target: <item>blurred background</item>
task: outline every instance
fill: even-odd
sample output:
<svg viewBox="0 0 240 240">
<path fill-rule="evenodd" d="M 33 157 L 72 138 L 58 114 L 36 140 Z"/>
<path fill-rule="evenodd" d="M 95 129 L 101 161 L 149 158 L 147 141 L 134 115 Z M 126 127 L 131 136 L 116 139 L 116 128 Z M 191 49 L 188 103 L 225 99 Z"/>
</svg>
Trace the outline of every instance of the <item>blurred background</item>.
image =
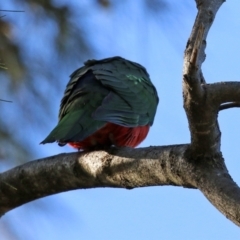
<svg viewBox="0 0 240 240">
<path fill-rule="evenodd" d="M 142 146 L 188 143 L 190 138 L 187 122 L 183 107 L 181 83 L 182 76 L 183 53 L 197 12 L 194 0 L 179 1 L 155 0 L 122 1 L 104 0 L 9 0 L 0 2 L 0 99 L 12 102 L 0 101 L 0 168 L 1 172 L 28 161 L 64 152 L 70 152 L 74 150 L 68 146 L 61 148 L 56 144 L 39 145 L 57 122 L 59 104 L 70 74 L 88 59 L 100 59 L 117 55 L 139 63 L 146 67 L 159 93 L 160 103 L 154 124 L 147 138 L 141 145 Z M 119 240 L 130 239 L 182 239 L 186 240 L 199 239 L 240 239 L 238 228 L 215 209 L 199 191 L 175 187 L 150 187 L 133 190 L 113 189 L 101 189 L 81 190 L 58 194 L 35 201 L 8 212 L 0 221 L 0 240 L 81 239 L 88 240 L 109 239 Z M 208 83 L 219 81 L 239 81 L 240 48 L 239 43 L 240 35 L 239 0 L 233 0 L 223 4 L 216 18 L 208 37 L 206 53 L 207 57 L 203 67 L 203 73 Z M 240 131 L 239 127 L 240 109 L 232 109 L 220 112 L 219 117 L 222 134 L 222 148 L 229 171 L 236 182 L 240 183 L 239 145 Z"/>
</svg>

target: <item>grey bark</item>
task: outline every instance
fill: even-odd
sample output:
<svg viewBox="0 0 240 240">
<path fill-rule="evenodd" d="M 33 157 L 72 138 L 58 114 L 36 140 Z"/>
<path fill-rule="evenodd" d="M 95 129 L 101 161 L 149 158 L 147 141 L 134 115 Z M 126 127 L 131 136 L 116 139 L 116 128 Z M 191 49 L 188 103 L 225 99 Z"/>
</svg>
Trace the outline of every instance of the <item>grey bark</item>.
<svg viewBox="0 0 240 240">
<path fill-rule="evenodd" d="M 229 174 L 224 162 L 221 152 L 221 134 L 218 122 L 218 111 L 240 105 L 240 83 L 234 82 L 207 84 L 203 76 L 201 66 L 205 58 L 206 37 L 217 12 L 224 0 L 196 0 L 198 13 L 185 51 L 183 73 L 183 92 L 184 108 L 188 119 L 191 136 L 191 144 L 152 147 L 135 149 L 125 148 L 120 149 L 112 148 L 106 151 L 99 151 L 64 154 L 30 162 L 0 174 L 0 216 L 8 211 L 27 202 L 49 195 L 70 190 L 101 187 L 114 187 L 130 189 L 138 187 L 172 185 L 199 189 L 213 205 L 234 223 L 240 226 L 240 190 Z"/>
</svg>

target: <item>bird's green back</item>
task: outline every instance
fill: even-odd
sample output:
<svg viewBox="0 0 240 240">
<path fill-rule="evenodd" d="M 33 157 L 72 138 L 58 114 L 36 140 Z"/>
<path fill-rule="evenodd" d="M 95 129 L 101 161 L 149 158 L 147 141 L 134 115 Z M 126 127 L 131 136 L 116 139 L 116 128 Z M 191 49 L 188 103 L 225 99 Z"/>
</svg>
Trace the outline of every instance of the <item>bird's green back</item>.
<svg viewBox="0 0 240 240">
<path fill-rule="evenodd" d="M 158 97 L 157 92 L 150 79 L 146 69 L 137 63 L 129 61 L 120 57 L 114 57 L 101 60 L 90 60 L 86 62 L 84 66 L 75 71 L 70 77 L 70 81 L 67 85 L 60 107 L 59 116 L 59 123 L 42 143 L 57 141 L 59 142 L 80 141 L 89 136 L 104 126 L 108 122 L 114 123 L 122 126 L 133 127 L 148 125 L 152 125 L 153 123 L 158 103 Z"/>
</svg>

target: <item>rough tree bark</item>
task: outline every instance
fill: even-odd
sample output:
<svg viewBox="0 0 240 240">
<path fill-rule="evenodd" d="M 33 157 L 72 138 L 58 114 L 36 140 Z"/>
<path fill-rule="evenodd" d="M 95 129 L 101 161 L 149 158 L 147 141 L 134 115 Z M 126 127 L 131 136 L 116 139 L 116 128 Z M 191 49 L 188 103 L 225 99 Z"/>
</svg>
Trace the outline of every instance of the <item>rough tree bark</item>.
<svg viewBox="0 0 240 240">
<path fill-rule="evenodd" d="M 98 151 L 66 154 L 62 154 L 44 159 L 32 161 L 0 174 L 0 216 L 16 207 L 33 200 L 53 194 L 74 189 L 102 187 L 115 187 L 131 189 L 136 187 L 170 185 L 199 189 L 213 205 L 234 223 L 240 226 L 240 190 L 229 174 L 224 162 L 221 152 L 221 134 L 218 123 L 218 111 L 234 107 L 240 107 L 240 82 L 223 82 L 211 84 L 207 84 L 204 79 L 201 66 L 205 58 L 206 37 L 217 12 L 224 0 L 196 0 L 198 12 L 192 31 L 185 50 L 183 76 L 183 92 L 184 108 L 188 119 L 191 138 L 191 144 L 152 147 L 135 149 L 123 148 L 112 148 L 107 151 Z"/>
</svg>

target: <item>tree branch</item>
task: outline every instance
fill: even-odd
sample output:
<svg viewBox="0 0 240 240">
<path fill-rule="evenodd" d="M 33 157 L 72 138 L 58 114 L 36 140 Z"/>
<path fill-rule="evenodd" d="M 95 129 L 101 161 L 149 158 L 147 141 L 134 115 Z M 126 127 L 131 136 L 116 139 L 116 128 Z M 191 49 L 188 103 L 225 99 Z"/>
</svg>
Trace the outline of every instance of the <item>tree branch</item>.
<svg viewBox="0 0 240 240">
<path fill-rule="evenodd" d="M 235 223 L 236 225 L 240 226 L 240 190 L 238 186 L 232 179 L 230 175 L 226 172 L 222 171 L 222 172 L 217 170 L 213 167 L 212 169 L 204 173 L 201 173 L 202 177 L 198 182 L 197 186 L 212 204 L 229 219 Z"/>
<path fill-rule="evenodd" d="M 206 84 L 202 73 L 201 66 L 206 57 L 204 51 L 206 44 L 206 37 L 217 12 L 224 0 L 196 0 L 198 12 L 185 52 L 183 75 L 183 88 L 184 106 L 188 119 L 191 136 L 191 143 L 189 149 L 189 159 L 194 159 L 196 168 L 193 172 L 197 176 L 193 185 L 200 189 L 213 205 L 214 205 L 227 217 L 238 225 L 240 218 L 239 214 L 240 194 L 240 190 L 226 171 L 226 167 L 222 165 L 223 172 L 219 172 L 218 164 L 222 164 L 220 149 L 221 134 L 217 120 L 219 108 L 230 107 L 230 105 L 220 106 L 222 103 L 231 102 L 240 102 L 240 83 L 228 83 Z M 207 165 L 205 164 L 209 164 L 208 171 L 203 170 Z"/>
<path fill-rule="evenodd" d="M 220 104 L 219 111 L 228 109 L 233 108 L 240 107 L 240 103 L 236 102 L 231 102 L 233 103 L 228 103 L 221 105 Z"/>
<path fill-rule="evenodd" d="M 220 151 L 220 140 L 221 134 L 218 126 L 217 117 L 219 107 L 209 95 L 205 86 L 205 81 L 202 73 L 201 66 L 206 57 L 204 52 L 206 44 L 206 37 L 217 12 L 223 2 L 222 0 L 197 0 L 198 13 L 189 39 L 185 51 L 183 71 L 183 86 L 184 108 L 188 119 L 191 136 L 191 148 L 195 155 L 208 154 L 213 154 Z"/>
<path fill-rule="evenodd" d="M 29 162 L 0 174 L 0 216 L 14 208 L 26 203 L 42 197 L 58 193 L 75 189 L 81 189 L 101 187 L 113 187 L 130 189 L 138 187 L 171 185 L 192 188 L 199 188 L 203 193 L 211 202 L 215 206 L 226 216 L 240 226 L 240 204 L 239 199 L 240 195 L 240 191 L 229 175 L 223 161 L 221 155 L 217 155 L 207 161 L 201 161 L 202 159 L 192 159 L 189 149 L 189 145 L 177 145 L 134 149 L 126 148 L 119 149 L 111 148 L 108 152 L 102 151 L 63 154 Z"/>
<path fill-rule="evenodd" d="M 120 150 L 113 148 L 107 152 L 101 151 L 64 154 L 30 162 L 12 169 L 0 175 L 0 215 L 16 207 L 33 200 L 56 193 L 77 189 L 100 187 L 112 187 L 131 188 L 147 186 L 166 185 L 188 186 L 193 187 L 187 180 L 187 177 L 180 177 L 176 174 L 182 166 L 173 167 L 177 161 L 181 163 L 187 145 L 177 145 L 166 147 L 155 147 L 136 149 L 125 148 Z"/>
<path fill-rule="evenodd" d="M 206 88 L 209 94 L 214 102 L 215 105 L 219 106 L 222 104 L 232 102 L 240 102 L 240 82 L 216 82 L 218 83 L 208 84 L 207 83 Z"/>
</svg>

